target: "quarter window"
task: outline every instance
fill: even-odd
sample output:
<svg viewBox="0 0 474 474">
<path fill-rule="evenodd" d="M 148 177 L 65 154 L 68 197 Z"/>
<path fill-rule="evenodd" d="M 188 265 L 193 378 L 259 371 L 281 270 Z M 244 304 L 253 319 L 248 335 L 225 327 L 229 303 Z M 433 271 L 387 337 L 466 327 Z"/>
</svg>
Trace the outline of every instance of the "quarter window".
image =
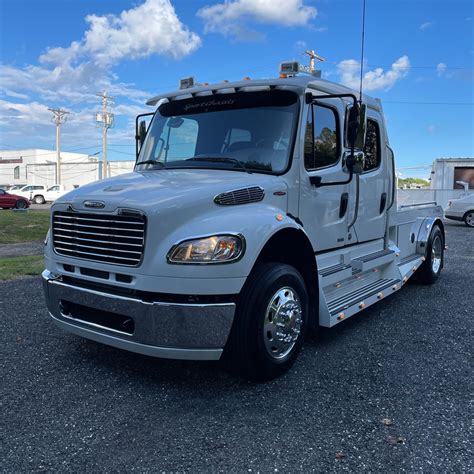
<svg viewBox="0 0 474 474">
<path fill-rule="evenodd" d="M 364 148 L 365 162 L 364 171 L 370 171 L 375 169 L 379 167 L 381 160 L 380 137 L 380 132 L 379 127 L 376 121 L 369 119 L 368 118 L 367 123 L 366 139 Z"/>
<path fill-rule="evenodd" d="M 331 108 L 318 105 L 313 105 L 309 111 L 306 127 L 304 151 L 305 167 L 308 170 L 312 170 L 322 168 L 333 165 L 339 161 L 339 140 L 338 119 L 336 111 Z"/>
</svg>

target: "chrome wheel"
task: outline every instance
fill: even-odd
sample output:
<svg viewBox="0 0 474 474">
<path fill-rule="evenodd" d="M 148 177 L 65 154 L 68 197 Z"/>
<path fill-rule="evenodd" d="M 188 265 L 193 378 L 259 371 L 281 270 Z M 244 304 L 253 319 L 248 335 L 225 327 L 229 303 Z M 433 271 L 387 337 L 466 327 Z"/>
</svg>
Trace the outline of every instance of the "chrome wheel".
<svg viewBox="0 0 474 474">
<path fill-rule="evenodd" d="M 283 359 L 290 354 L 300 335 L 302 326 L 302 310 L 301 303 L 297 294 L 291 287 L 283 287 L 276 292 L 271 298 L 266 311 L 264 323 L 264 340 L 266 349 L 269 355 L 275 359 Z"/>
<path fill-rule="evenodd" d="M 437 274 L 439 271 L 441 266 L 442 258 L 442 243 L 441 238 L 437 234 L 433 241 L 432 245 L 431 254 L 431 259 L 432 269 L 433 273 Z"/>
<path fill-rule="evenodd" d="M 470 212 L 466 214 L 465 218 L 465 222 L 468 226 L 473 227 L 474 227 L 474 212 Z"/>
</svg>

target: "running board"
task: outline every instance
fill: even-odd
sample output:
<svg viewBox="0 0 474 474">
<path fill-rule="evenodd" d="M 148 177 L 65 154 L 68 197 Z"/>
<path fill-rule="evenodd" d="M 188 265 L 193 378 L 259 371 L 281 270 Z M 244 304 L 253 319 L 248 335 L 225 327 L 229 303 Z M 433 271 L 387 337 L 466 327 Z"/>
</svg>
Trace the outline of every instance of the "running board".
<svg viewBox="0 0 474 474">
<path fill-rule="evenodd" d="M 364 304 L 364 300 L 389 287 L 400 284 L 400 280 L 394 279 L 381 279 L 367 285 L 338 298 L 328 302 L 328 308 L 332 316 L 346 310 L 352 306 L 357 305 L 359 306 Z M 362 310 L 365 305 L 361 308 Z"/>
<path fill-rule="evenodd" d="M 327 295 L 326 317 L 320 323 L 322 326 L 331 327 L 366 308 L 383 299 L 387 296 L 399 290 L 403 284 L 401 280 L 397 278 L 378 278 L 374 280 L 372 278 L 363 286 L 348 288 L 340 287 L 332 291 L 330 295 Z"/>
</svg>

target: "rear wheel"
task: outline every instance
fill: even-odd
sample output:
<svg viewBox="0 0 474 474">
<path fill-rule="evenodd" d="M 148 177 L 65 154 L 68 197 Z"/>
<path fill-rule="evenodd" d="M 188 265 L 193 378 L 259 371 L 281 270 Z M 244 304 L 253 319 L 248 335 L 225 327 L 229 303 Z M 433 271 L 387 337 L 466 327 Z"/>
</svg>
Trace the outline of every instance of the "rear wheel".
<svg viewBox="0 0 474 474">
<path fill-rule="evenodd" d="M 34 195 L 33 202 L 36 204 L 44 204 L 46 202 L 44 197 L 41 195 L 36 195 L 35 197 Z"/>
<path fill-rule="evenodd" d="M 293 364 L 301 348 L 308 323 L 308 296 L 304 280 L 297 270 L 291 266 L 279 263 L 266 263 L 257 266 L 249 277 L 240 295 L 233 327 L 226 349 L 225 354 L 232 370 L 245 377 L 256 380 L 270 380 L 286 372 Z"/>
<path fill-rule="evenodd" d="M 442 269 L 444 260 L 444 235 L 439 226 L 434 226 L 427 243 L 427 249 L 426 258 L 424 262 L 416 273 L 417 280 L 424 284 L 433 284 L 438 278 Z"/>
<path fill-rule="evenodd" d="M 463 219 L 465 224 L 469 227 L 474 227 L 474 210 L 469 210 L 471 211 L 466 212 Z"/>
<path fill-rule="evenodd" d="M 16 200 L 15 208 L 18 209 L 25 209 L 27 206 L 27 202 L 25 200 L 21 199 L 20 198 L 17 202 Z"/>
</svg>

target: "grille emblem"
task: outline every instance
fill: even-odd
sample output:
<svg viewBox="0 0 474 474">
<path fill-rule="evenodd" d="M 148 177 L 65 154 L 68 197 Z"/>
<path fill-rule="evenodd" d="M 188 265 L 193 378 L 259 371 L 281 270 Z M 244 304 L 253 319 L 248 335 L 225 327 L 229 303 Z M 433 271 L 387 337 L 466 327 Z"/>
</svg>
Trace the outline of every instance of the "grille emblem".
<svg viewBox="0 0 474 474">
<path fill-rule="evenodd" d="M 89 201 L 84 201 L 83 205 L 88 208 L 101 209 L 105 207 L 105 203 L 101 201 L 97 201 L 87 200 Z"/>
</svg>

